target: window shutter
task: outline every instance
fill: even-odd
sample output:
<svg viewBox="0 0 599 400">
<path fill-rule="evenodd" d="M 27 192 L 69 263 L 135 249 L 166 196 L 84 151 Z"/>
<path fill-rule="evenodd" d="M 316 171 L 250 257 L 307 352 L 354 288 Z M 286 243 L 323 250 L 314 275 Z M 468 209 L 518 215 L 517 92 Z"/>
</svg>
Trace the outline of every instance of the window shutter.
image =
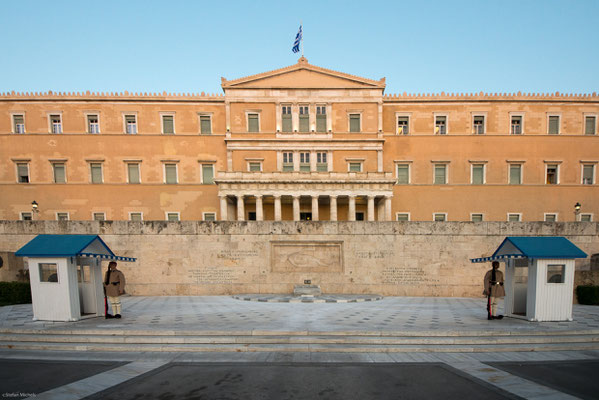
<svg viewBox="0 0 599 400">
<path fill-rule="evenodd" d="M 549 134 L 559 134 L 559 117 L 557 116 L 550 116 L 549 119 Z"/>
<path fill-rule="evenodd" d="M 596 121 L 595 117 L 586 117 L 585 122 L 585 134 L 592 135 L 596 134 L 595 133 L 595 121 Z"/>
<path fill-rule="evenodd" d="M 446 166 L 444 165 L 438 165 L 436 166 L 435 167 L 435 184 L 445 184 L 446 182 Z"/>
<path fill-rule="evenodd" d="M 360 114 L 350 114 L 350 132 L 360 132 Z"/>
<path fill-rule="evenodd" d="M 174 164 L 165 164 L 165 179 L 167 184 L 176 184 L 177 182 L 177 176 L 176 165 Z"/>
<path fill-rule="evenodd" d="M 139 164 L 128 164 L 128 169 L 129 183 L 140 183 L 140 181 Z"/>
<path fill-rule="evenodd" d="M 593 178 L 594 166 L 592 165 L 584 165 L 583 168 L 583 184 L 593 184 Z"/>
<path fill-rule="evenodd" d="M 510 184 L 521 184 L 521 166 L 519 165 L 511 165 L 510 168 Z"/>
<path fill-rule="evenodd" d="M 173 116 L 165 116 L 167 115 L 163 116 L 163 133 L 166 134 L 173 134 L 174 132 L 174 120 Z"/>
<path fill-rule="evenodd" d="M 65 183 L 66 181 L 65 172 L 65 168 L 64 164 L 58 164 L 58 163 L 53 165 L 54 169 L 54 182 L 57 183 Z"/>
<path fill-rule="evenodd" d="M 214 182 L 214 169 L 213 165 L 209 164 L 204 164 L 202 167 L 202 180 L 203 184 L 213 184 Z"/>
<path fill-rule="evenodd" d="M 210 116 L 200 116 L 201 132 L 201 134 L 210 134 L 212 133 L 211 126 L 211 121 Z"/>
<path fill-rule="evenodd" d="M 94 163 L 92 164 L 91 165 L 91 175 L 92 183 L 102 183 L 102 165 L 98 163 Z"/>
<path fill-rule="evenodd" d="M 248 132 L 259 132 L 259 119 L 258 114 L 248 114 Z"/>
<path fill-rule="evenodd" d="M 398 165 L 398 184 L 408 184 L 409 182 L 409 166 L 407 165 Z"/>
<path fill-rule="evenodd" d="M 472 174 L 472 183 L 475 184 L 483 184 L 483 176 L 484 166 L 480 165 L 473 165 Z"/>
</svg>

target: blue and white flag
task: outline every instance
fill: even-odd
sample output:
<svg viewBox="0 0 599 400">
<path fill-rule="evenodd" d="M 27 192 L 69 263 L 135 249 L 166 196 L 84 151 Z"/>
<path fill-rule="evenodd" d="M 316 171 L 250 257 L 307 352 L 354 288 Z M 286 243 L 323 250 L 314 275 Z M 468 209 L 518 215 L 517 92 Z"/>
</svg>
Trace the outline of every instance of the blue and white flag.
<svg viewBox="0 0 599 400">
<path fill-rule="evenodd" d="M 302 39 L 302 26 L 300 25 L 298 32 L 296 36 L 292 50 L 294 53 L 298 53 L 300 50 L 300 43 Z"/>
</svg>

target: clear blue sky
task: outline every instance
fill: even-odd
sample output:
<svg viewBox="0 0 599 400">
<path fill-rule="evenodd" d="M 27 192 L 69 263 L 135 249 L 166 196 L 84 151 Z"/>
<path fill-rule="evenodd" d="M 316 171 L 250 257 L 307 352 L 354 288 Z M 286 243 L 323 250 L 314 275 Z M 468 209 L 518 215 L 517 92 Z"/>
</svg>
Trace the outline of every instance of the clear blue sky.
<svg viewBox="0 0 599 400">
<path fill-rule="evenodd" d="M 221 92 L 220 76 L 233 79 L 294 64 L 299 57 L 290 51 L 299 23 L 303 21 L 305 55 L 311 64 L 373 79 L 387 78 L 386 93 L 471 92 L 500 92 L 522 91 L 590 93 L 599 89 L 599 0 L 357 1 L 152 1 L 84 1 L 13 1 L 5 0 L 0 3 L 0 91 L 116 91 Z"/>
</svg>

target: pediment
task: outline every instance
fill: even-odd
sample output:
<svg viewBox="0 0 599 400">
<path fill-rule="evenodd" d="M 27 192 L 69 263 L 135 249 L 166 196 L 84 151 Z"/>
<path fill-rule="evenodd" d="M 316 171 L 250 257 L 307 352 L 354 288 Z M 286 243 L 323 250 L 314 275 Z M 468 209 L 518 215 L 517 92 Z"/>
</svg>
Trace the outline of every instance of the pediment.
<svg viewBox="0 0 599 400">
<path fill-rule="evenodd" d="M 222 77 L 222 89 L 235 88 L 302 89 L 306 88 L 313 89 L 337 89 L 341 88 L 358 89 L 385 89 L 385 78 L 377 81 L 351 75 L 326 69 L 309 64 L 306 59 L 302 57 L 297 64 L 284 68 L 229 81 Z"/>
</svg>

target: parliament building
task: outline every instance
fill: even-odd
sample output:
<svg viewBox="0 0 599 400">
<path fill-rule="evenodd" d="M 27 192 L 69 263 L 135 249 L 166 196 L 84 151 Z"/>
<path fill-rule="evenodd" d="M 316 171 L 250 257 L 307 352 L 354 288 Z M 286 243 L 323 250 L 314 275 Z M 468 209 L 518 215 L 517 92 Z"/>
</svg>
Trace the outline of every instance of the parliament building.
<svg viewBox="0 0 599 400">
<path fill-rule="evenodd" d="M 233 80 L 222 78 L 222 94 L 118 93 L 0 93 L 0 220 L 61 220 L 276 221 L 280 220 L 345 221 L 595 221 L 599 216 L 599 188 L 597 184 L 599 96 L 594 94 L 479 93 L 385 94 L 385 79 L 373 80 L 314 66 L 302 56 L 295 65 Z"/>
</svg>

